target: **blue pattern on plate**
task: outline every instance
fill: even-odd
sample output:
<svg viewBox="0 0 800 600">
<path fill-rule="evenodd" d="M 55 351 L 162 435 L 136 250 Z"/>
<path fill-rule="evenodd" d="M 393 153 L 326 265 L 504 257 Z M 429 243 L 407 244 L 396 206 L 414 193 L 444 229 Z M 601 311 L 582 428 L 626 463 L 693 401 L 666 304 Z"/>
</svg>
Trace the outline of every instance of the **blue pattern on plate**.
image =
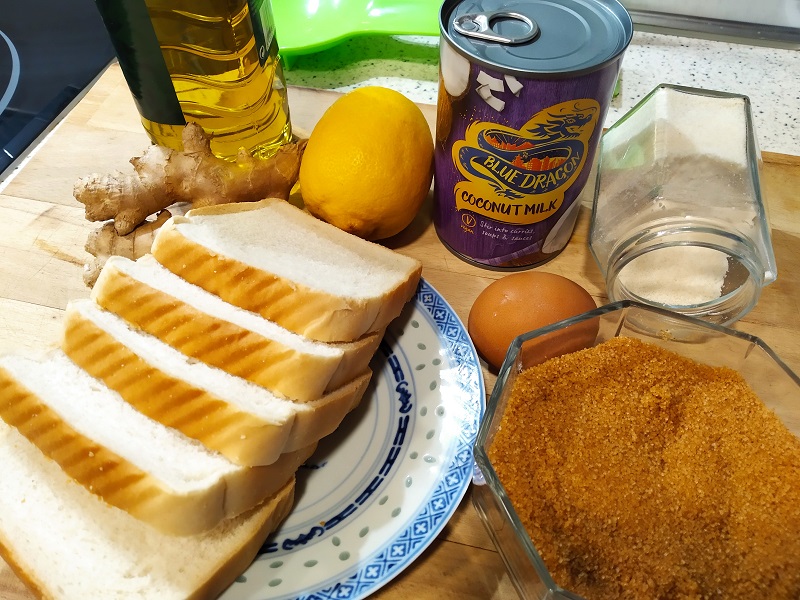
<svg viewBox="0 0 800 600">
<path fill-rule="evenodd" d="M 352 489 L 334 485 L 330 490 L 343 492 L 328 503 L 323 491 L 322 505 L 317 509 L 313 492 L 309 511 L 298 505 L 294 524 L 287 524 L 263 547 L 264 554 L 222 597 L 232 600 L 243 598 L 272 598 L 306 600 L 360 600 L 380 588 L 408 567 L 437 536 L 458 506 L 474 475 L 473 446 L 485 407 L 485 391 L 480 362 L 466 330 L 453 309 L 429 283 L 421 279 L 414 301 L 406 307 L 405 316 L 391 325 L 377 355 L 386 359 L 374 376 L 376 388 L 368 404 L 362 401 L 363 413 L 380 419 L 366 436 L 343 428 L 341 440 L 333 442 L 335 451 L 349 452 L 336 444 L 365 441 L 365 445 L 350 449 L 367 458 L 365 466 L 344 483 Z M 364 510 L 388 511 L 399 486 L 407 492 L 415 491 L 393 510 L 391 517 L 370 516 L 350 524 Z M 355 562 L 349 563 L 350 550 L 358 551 L 358 545 L 347 546 L 343 537 L 358 538 L 372 530 L 368 551 Z M 388 455 L 401 456 L 402 468 L 385 468 Z M 397 438 L 398 419 L 405 420 L 409 432 Z M 431 376 L 430 388 L 418 385 Z M 342 560 L 341 571 L 329 560 Z M 382 444 L 376 445 L 376 434 L 384 435 Z M 398 390 L 397 376 L 402 378 L 402 390 Z M 330 558 L 334 546 L 340 554 Z M 389 517 L 396 526 L 382 520 Z M 341 462 L 337 468 L 350 468 Z M 379 534 L 382 525 L 390 527 Z M 377 474 L 381 480 L 373 486 Z M 365 504 L 357 502 L 363 496 Z"/>
<path fill-rule="evenodd" d="M 460 502 L 472 478 L 474 465 L 473 447 L 485 405 L 485 397 L 483 377 L 478 357 L 469 336 L 459 318 L 442 296 L 426 281 L 422 280 L 417 290 L 416 299 L 434 319 L 446 347 L 458 361 L 459 382 L 467 393 L 471 403 L 466 412 L 473 418 L 464 420 L 458 445 L 453 461 L 430 499 L 403 533 L 390 542 L 383 551 L 348 579 L 316 593 L 303 596 L 303 600 L 354 600 L 363 598 L 385 584 L 411 563 L 435 538 L 450 518 Z"/>
</svg>

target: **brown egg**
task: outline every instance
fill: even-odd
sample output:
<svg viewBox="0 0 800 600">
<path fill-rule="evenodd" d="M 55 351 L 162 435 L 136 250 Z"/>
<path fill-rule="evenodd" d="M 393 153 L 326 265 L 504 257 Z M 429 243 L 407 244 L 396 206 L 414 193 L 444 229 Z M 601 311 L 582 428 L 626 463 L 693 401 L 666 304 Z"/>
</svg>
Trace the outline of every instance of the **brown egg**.
<svg viewBox="0 0 800 600">
<path fill-rule="evenodd" d="M 468 331 L 478 351 L 494 369 L 499 369 L 514 338 L 521 334 L 594 309 L 596 304 L 591 295 L 578 284 L 560 275 L 535 271 L 525 271 L 507 275 L 489 285 L 476 299 L 471 309 L 468 320 Z M 589 331 L 581 333 L 581 340 L 575 344 L 561 342 L 560 346 L 568 347 L 573 344 L 582 347 L 590 345 L 597 328 L 596 322 L 589 325 Z"/>
</svg>

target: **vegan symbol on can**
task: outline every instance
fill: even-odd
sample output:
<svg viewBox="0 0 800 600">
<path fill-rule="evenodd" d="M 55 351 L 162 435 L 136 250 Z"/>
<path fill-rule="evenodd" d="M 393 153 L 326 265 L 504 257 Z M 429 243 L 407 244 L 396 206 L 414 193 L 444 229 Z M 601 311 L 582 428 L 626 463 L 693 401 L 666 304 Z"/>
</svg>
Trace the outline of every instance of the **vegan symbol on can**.
<svg viewBox="0 0 800 600">
<path fill-rule="evenodd" d="M 576 198 L 586 183 L 624 51 L 633 33 L 629 15 L 615 0 L 542 2 L 524 1 L 514 3 L 448 1 L 441 7 L 441 72 L 436 134 L 435 225 L 440 239 L 459 256 L 478 265 L 499 268 L 522 268 L 541 263 L 560 252 L 570 238 L 577 214 Z M 591 28 L 573 28 L 575 15 L 610 37 L 601 41 Z"/>
</svg>

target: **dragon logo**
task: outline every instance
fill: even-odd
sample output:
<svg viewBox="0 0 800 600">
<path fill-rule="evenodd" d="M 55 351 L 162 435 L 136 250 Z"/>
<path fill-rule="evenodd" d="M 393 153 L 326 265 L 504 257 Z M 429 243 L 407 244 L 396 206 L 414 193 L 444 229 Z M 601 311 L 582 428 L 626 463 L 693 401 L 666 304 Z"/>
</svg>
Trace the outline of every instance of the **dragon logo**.
<svg viewBox="0 0 800 600">
<path fill-rule="evenodd" d="M 518 224 L 530 224 L 541 221 L 557 211 L 564 199 L 564 193 L 581 173 L 586 160 L 587 146 L 598 120 L 600 108 L 596 100 L 582 99 L 557 104 L 537 113 L 519 129 L 487 122 L 476 122 L 469 125 L 464 139 L 454 144 L 452 154 L 454 164 L 466 180 L 456 184 L 454 191 L 458 210 L 466 209 L 503 222 Z"/>
<path fill-rule="evenodd" d="M 591 122 L 594 117 L 595 111 L 587 111 L 583 113 L 576 112 L 560 115 L 550 115 L 547 121 L 539 123 L 535 123 L 528 131 L 536 138 L 546 140 L 575 138 L 580 136 L 582 128 Z"/>
</svg>

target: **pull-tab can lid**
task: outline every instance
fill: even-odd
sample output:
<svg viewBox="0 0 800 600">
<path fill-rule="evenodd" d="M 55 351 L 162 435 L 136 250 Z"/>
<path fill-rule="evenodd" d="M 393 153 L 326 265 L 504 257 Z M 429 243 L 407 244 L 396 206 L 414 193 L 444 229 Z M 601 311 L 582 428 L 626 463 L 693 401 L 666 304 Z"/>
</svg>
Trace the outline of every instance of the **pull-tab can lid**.
<svg viewBox="0 0 800 600">
<path fill-rule="evenodd" d="M 480 13 L 466 14 L 455 17 L 452 22 L 455 31 L 466 37 L 480 40 L 496 42 L 506 44 L 519 44 L 531 41 L 537 37 L 539 33 L 538 24 L 524 14 L 507 11 L 497 11 L 490 13 Z M 505 34 L 494 29 L 500 22 L 504 23 L 503 28 L 509 31 Z M 508 26 L 508 22 L 516 22 L 516 27 L 512 28 Z"/>
<path fill-rule="evenodd" d="M 526 76 L 556 77 L 573 76 L 593 71 L 616 59 L 628 46 L 632 38 L 633 26 L 630 15 L 618 0 L 445 0 L 440 12 L 440 27 L 442 35 L 459 51 L 474 61 L 499 71 Z"/>
</svg>

